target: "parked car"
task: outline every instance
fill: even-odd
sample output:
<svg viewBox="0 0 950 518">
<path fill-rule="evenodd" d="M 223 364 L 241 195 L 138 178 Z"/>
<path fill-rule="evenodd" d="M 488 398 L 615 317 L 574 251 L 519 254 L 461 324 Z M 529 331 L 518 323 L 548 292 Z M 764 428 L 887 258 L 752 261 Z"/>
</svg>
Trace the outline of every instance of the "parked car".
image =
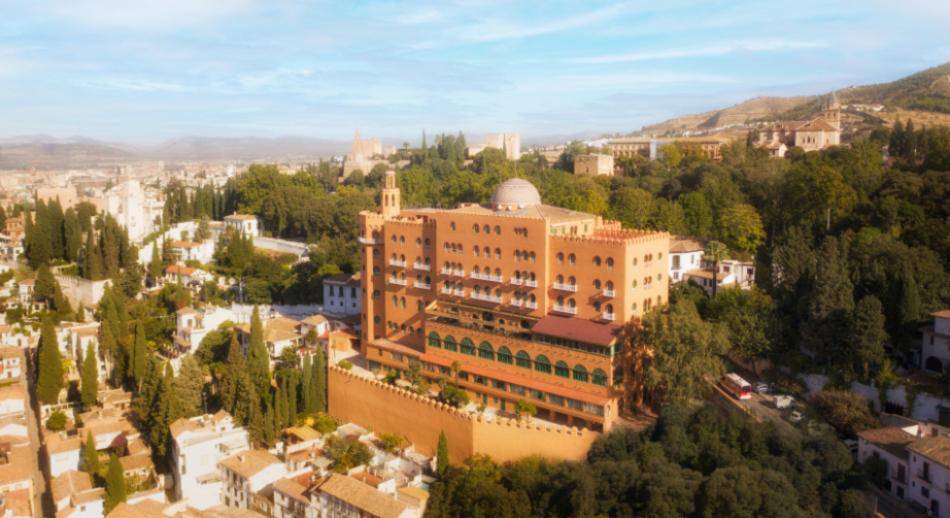
<svg viewBox="0 0 950 518">
<path fill-rule="evenodd" d="M 762 394 L 766 394 L 770 393 L 770 387 L 767 383 L 761 382 L 760 382 L 755 385 L 755 391 L 758 393 Z"/>
<path fill-rule="evenodd" d="M 794 400 L 794 396 L 784 395 L 777 395 L 774 400 L 775 407 L 778 409 L 782 409 L 787 408 L 791 406 Z"/>
<path fill-rule="evenodd" d="M 800 422 L 804 418 L 803 414 L 799 411 L 796 410 L 791 412 L 789 419 L 792 423 L 796 423 Z"/>
</svg>

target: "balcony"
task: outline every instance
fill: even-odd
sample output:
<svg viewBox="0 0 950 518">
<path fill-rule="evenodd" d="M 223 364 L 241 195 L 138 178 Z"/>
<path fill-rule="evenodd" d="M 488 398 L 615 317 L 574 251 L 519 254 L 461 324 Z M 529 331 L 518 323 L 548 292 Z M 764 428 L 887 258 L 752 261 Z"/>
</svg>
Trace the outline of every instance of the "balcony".
<svg viewBox="0 0 950 518">
<path fill-rule="evenodd" d="M 402 260 L 390 259 L 388 263 L 390 265 L 388 266 L 404 268 L 406 265 L 406 261 Z"/>
<path fill-rule="evenodd" d="M 603 289 L 602 293 L 604 297 L 611 298 L 615 297 L 615 290 L 611 289 Z"/>
<path fill-rule="evenodd" d="M 525 305 L 525 301 L 521 300 L 512 299 L 509 301 L 509 305 L 516 307 L 522 307 Z"/>
<path fill-rule="evenodd" d="M 538 284 L 536 280 L 524 280 L 524 285 L 528 287 L 537 288 Z"/>
<path fill-rule="evenodd" d="M 465 273 L 463 269 L 455 269 L 442 267 L 439 272 L 443 275 L 449 276 L 464 277 Z"/>
<path fill-rule="evenodd" d="M 412 267 L 416 270 L 421 271 L 425 271 L 427 272 L 431 270 L 431 266 L 428 264 L 418 262 L 414 262 Z"/>
<path fill-rule="evenodd" d="M 601 315 L 602 320 L 611 321 L 611 322 L 615 320 L 615 314 L 613 313 L 609 313 L 605 312 Z"/>
<path fill-rule="evenodd" d="M 406 279 L 399 278 L 393 277 L 391 277 L 387 279 L 389 283 L 392 284 L 403 286 L 407 286 L 408 283 Z"/>
<path fill-rule="evenodd" d="M 502 303 L 502 296 L 496 296 L 477 293 L 472 293 L 470 298 L 477 300 L 495 303 Z"/>
<path fill-rule="evenodd" d="M 413 287 L 419 289 L 427 290 L 431 290 L 431 284 L 420 282 L 417 281 L 413 283 Z"/>
<path fill-rule="evenodd" d="M 538 307 L 538 303 L 536 302 L 532 302 L 528 301 L 530 302 L 525 302 L 525 307 L 531 309 L 537 309 Z"/>
<path fill-rule="evenodd" d="M 454 290 L 450 288 L 444 287 L 440 288 L 440 294 L 451 296 L 460 296 L 458 297 L 464 296 L 464 289 L 460 288 Z"/>
<path fill-rule="evenodd" d="M 502 283 L 504 280 L 503 276 L 495 276 L 490 274 L 484 273 L 478 273 L 472 272 L 470 274 L 470 278 L 479 280 Z"/>
<path fill-rule="evenodd" d="M 523 285 L 524 281 L 520 278 L 512 278 L 509 280 L 510 284 L 518 286 Z"/>
<path fill-rule="evenodd" d="M 577 284 L 570 284 L 554 283 L 552 287 L 556 290 L 570 292 L 577 292 Z"/>
<path fill-rule="evenodd" d="M 577 307 L 572 307 L 566 306 L 554 305 L 553 310 L 555 312 L 573 315 L 577 315 Z"/>
<path fill-rule="evenodd" d="M 368 238 L 361 236 L 358 237 L 358 242 L 365 245 L 375 245 L 380 243 L 376 240 L 372 238 Z"/>
</svg>

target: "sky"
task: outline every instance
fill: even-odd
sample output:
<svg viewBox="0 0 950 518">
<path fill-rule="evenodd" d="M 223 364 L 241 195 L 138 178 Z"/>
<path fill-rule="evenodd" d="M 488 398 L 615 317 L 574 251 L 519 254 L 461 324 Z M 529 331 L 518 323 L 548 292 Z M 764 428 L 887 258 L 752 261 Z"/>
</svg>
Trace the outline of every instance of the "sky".
<svg viewBox="0 0 950 518">
<path fill-rule="evenodd" d="M 673 116 L 723 107 L 753 96 L 815 94 L 850 85 L 892 80 L 950 60 L 950 2 L 943 0 L 803 0 L 790 4 L 746 0 L 558 1 L 443 0 L 439 2 L 246 0 L 0 0 L 0 137 L 40 133 L 63 137 L 76 135 L 118 142 L 151 143 L 183 136 L 303 136 L 347 140 L 358 127 L 363 135 L 418 142 L 421 133 L 517 131 L 526 139 L 542 136 L 628 132 Z"/>
</svg>

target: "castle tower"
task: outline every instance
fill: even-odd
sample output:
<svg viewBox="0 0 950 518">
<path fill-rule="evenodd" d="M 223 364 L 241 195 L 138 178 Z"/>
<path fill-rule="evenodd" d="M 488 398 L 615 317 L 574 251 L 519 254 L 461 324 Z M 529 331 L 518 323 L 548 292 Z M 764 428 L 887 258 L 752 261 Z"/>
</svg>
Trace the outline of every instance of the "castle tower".
<svg viewBox="0 0 950 518">
<path fill-rule="evenodd" d="M 385 219 L 389 219 L 400 215 L 400 190 L 397 186 L 396 182 L 395 171 L 389 170 L 385 173 L 384 186 L 381 193 L 381 213 Z"/>
</svg>

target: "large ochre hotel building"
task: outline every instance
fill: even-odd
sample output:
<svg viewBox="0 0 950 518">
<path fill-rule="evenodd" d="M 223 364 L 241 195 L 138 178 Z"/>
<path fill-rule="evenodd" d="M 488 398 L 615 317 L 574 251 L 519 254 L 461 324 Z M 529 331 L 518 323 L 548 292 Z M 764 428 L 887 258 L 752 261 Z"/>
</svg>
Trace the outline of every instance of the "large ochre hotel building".
<svg viewBox="0 0 950 518">
<path fill-rule="evenodd" d="M 406 370 L 416 361 L 428 379 L 455 378 L 476 402 L 511 415 L 518 399 L 534 403 L 538 417 L 567 425 L 607 431 L 619 416 L 623 394 L 620 333 L 623 323 L 667 302 L 669 233 L 630 229 L 594 215 L 542 204 L 538 191 L 528 180 L 512 179 L 499 185 L 488 206 L 464 203 L 452 209 L 402 209 L 394 171 L 386 174 L 380 210 L 360 213 L 363 297 L 362 350 L 367 366 L 373 371 Z"/>
</svg>

